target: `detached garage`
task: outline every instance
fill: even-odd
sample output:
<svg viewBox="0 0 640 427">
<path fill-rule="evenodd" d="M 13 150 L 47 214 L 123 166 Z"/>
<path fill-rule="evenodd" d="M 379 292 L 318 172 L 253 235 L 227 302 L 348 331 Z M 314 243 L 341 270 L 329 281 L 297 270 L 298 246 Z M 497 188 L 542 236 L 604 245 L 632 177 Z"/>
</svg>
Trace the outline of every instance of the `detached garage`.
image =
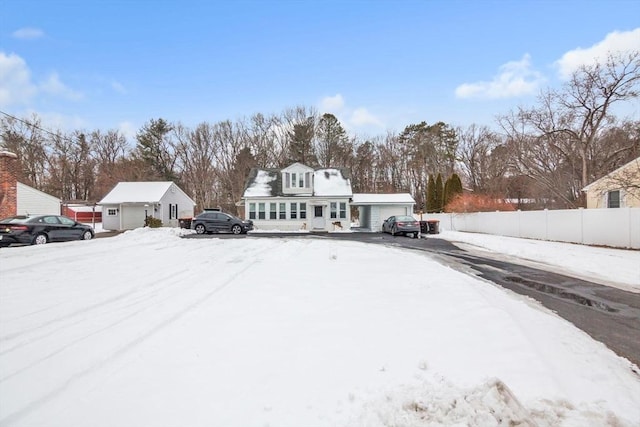
<svg viewBox="0 0 640 427">
<path fill-rule="evenodd" d="M 412 196 L 408 193 L 382 194 L 354 193 L 351 205 L 358 208 L 359 216 L 360 229 L 368 231 L 377 232 L 382 231 L 382 223 L 386 218 L 396 215 L 413 215 L 414 207 L 416 203 Z"/>
<path fill-rule="evenodd" d="M 160 219 L 164 227 L 179 227 L 179 218 L 193 218 L 195 202 L 173 182 L 120 182 L 98 203 L 102 208 L 102 222 L 104 230 L 130 230 L 144 226 L 147 216 Z"/>
</svg>

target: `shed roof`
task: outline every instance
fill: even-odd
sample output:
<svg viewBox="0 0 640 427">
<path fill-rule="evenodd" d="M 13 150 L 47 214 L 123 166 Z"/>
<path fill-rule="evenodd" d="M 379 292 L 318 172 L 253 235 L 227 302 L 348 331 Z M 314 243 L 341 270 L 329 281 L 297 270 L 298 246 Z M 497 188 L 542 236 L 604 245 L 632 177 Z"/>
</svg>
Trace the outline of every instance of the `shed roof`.
<svg viewBox="0 0 640 427">
<path fill-rule="evenodd" d="M 163 197 L 174 183 L 169 181 L 161 182 L 119 182 L 98 204 L 102 205 L 107 204 L 134 203 L 142 203 L 140 202 L 155 203 L 160 202 Z"/>
<path fill-rule="evenodd" d="M 392 193 L 382 194 L 360 193 L 354 193 L 353 198 L 352 205 L 371 205 L 384 204 L 388 205 L 407 204 L 414 204 L 416 203 L 410 193 Z"/>
</svg>

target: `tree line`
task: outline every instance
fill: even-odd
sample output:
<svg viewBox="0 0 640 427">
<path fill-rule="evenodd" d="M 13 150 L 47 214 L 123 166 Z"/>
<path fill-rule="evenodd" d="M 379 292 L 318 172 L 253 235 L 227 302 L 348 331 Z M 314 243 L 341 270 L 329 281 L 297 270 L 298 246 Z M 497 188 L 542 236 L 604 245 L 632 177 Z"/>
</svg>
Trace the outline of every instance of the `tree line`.
<svg viewBox="0 0 640 427">
<path fill-rule="evenodd" d="M 69 132 L 45 130 L 38 115 L 20 118 L 4 113 L 0 116 L 0 143 L 3 149 L 17 154 L 20 162 L 19 181 L 67 201 L 97 202 L 120 181 L 174 181 L 196 201 L 198 209 L 217 206 L 233 213 L 242 195 L 246 178 L 252 167 L 281 168 L 297 161 L 312 167 L 346 168 L 351 176 L 353 191 L 373 193 L 408 192 L 415 198 L 418 210 L 439 211 L 447 206 L 444 193 L 436 198 L 429 191 L 430 180 L 442 180 L 438 187 L 443 189 L 455 175 L 466 192 L 493 198 L 515 200 L 519 208 L 572 208 L 584 206 L 581 188 L 640 155 L 640 121 L 638 117 L 620 118 L 614 113 L 632 107 L 639 94 L 640 78 L 640 52 L 636 53 L 611 55 L 603 62 L 579 68 L 559 90 L 542 90 L 533 107 L 520 107 L 496 118 L 497 127 L 475 124 L 464 127 L 455 127 L 443 121 L 409 124 L 401 131 L 366 138 L 349 134 L 334 114 L 321 114 L 311 107 L 297 106 L 275 114 L 257 114 L 234 121 L 204 122 L 192 127 L 160 118 L 152 118 L 138 130 L 133 144 L 118 130 L 77 130 Z"/>
</svg>

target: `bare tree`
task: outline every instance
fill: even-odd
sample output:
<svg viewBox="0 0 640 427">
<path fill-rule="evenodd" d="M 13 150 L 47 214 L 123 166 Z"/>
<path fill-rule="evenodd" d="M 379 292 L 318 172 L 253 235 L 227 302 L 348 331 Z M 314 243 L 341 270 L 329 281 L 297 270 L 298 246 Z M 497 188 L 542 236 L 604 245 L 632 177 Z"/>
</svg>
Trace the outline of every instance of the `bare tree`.
<svg viewBox="0 0 640 427">
<path fill-rule="evenodd" d="M 24 183 L 38 189 L 43 189 L 43 185 L 46 177 L 47 163 L 48 141 L 46 134 L 42 129 L 40 119 L 35 114 L 29 119 L 19 119 L 3 115 L 0 119 L 1 144 L 5 149 L 17 155 L 20 163 L 20 173 L 18 178 Z"/>
<path fill-rule="evenodd" d="M 602 172 L 595 170 L 602 159 L 618 149 L 599 144 L 608 129 L 615 126 L 615 119 L 611 110 L 612 106 L 638 97 L 640 80 L 640 51 L 635 51 L 628 54 L 610 54 L 605 62 L 582 66 L 572 74 L 571 79 L 558 91 L 549 90 L 541 94 L 538 106 L 530 109 L 519 108 L 516 114 L 501 117 L 499 121 L 512 143 L 521 151 L 519 165 L 524 173 L 546 186 L 569 207 L 584 205 L 581 189 Z"/>
<path fill-rule="evenodd" d="M 96 163 L 95 199 L 99 200 L 103 197 L 120 181 L 126 181 L 125 177 L 120 166 L 124 163 L 127 153 L 127 142 L 125 136 L 116 130 L 110 130 L 103 132 L 96 130 L 90 133 L 89 140 L 90 146 L 92 150 L 92 155 Z"/>
<path fill-rule="evenodd" d="M 459 142 L 457 154 L 465 181 L 474 192 L 494 194 L 501 190 L 500 184 L 507 174 L 511 163 L 508 154 L 499 135 L 485 126 L 478 126 L 473 124 L 465 128 L 457 128 Z"/>
</svg>

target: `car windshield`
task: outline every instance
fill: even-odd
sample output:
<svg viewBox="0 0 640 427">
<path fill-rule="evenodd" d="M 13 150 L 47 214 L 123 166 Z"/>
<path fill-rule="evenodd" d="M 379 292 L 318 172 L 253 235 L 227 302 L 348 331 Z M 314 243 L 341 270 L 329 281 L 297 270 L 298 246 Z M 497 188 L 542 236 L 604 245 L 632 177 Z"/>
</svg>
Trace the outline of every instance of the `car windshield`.
<svg viewBox="0 0 640 427">
<path fill-rule="evenodd" d="M 415 221 L 416 220 L 412 217 L 408 216 L 400 216 L 396 217 L 396 219 L 397 223 L 398 222 Z"/>
</svg>

